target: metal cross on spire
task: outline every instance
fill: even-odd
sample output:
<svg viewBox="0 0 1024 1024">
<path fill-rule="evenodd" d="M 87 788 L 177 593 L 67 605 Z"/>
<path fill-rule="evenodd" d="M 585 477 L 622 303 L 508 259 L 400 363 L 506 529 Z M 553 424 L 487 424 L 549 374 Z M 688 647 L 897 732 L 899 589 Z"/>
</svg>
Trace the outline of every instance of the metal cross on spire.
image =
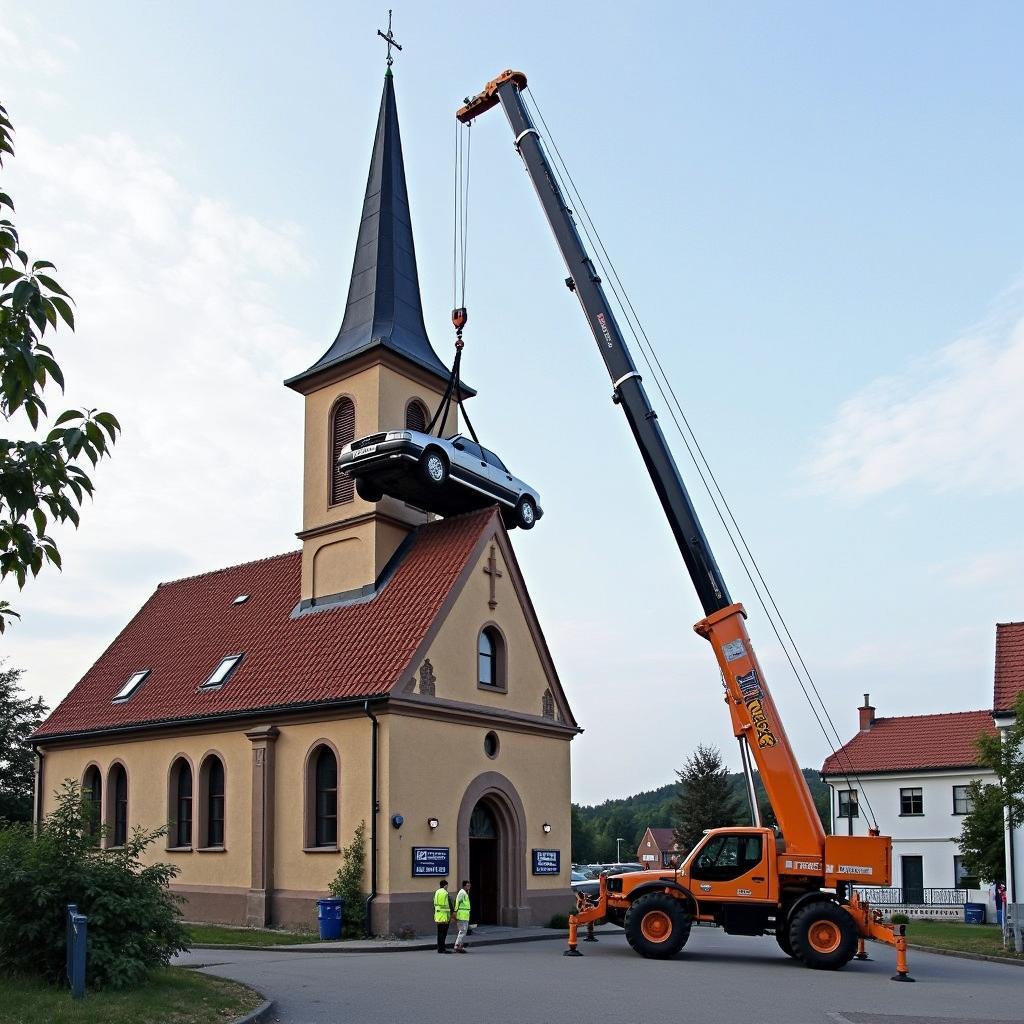
<svg viewBox="0 0 1024 1024">
<path fill-rule="evenodd" d="M 378 29 L 377 34 L 387 42 L 387 65 L 390 69 L 393 63 L 393 58 L 391 54 L 392 45 L 401 52 L 402 47 L 395 39 L 392 33 L 391 23 L 392 21 L 392 11 L 390 8 L 388 14 L 389 14 L 388 29 L 386 34 L 382 31 Z"/>
</svg>

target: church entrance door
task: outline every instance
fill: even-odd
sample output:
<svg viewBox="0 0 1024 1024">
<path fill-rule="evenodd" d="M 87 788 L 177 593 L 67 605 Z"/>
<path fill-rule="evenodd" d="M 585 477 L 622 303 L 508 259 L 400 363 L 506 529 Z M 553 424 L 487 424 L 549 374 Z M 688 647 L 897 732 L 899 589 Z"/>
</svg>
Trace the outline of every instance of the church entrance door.
<svg viewBox="0 0 1024 1024">
<path fill-rule="evenodd" d="M 500 836 L 497 818 L 486 800 L 481 800 L 473 809 L 469 825 L 470 880 L 472 885 L 471 896 L 474 923 L 485 924 L 499 924 L 500 888 L 499 870 L 500 854 Z"/>
</svg>

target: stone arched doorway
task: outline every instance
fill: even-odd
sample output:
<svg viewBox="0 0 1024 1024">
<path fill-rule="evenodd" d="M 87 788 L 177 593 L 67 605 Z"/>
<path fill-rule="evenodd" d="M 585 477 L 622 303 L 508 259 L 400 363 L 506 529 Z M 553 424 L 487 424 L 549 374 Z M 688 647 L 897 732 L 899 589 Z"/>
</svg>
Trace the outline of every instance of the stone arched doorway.
<svg viewBox="0 0 1024 1024">
<path fill-rule="evenodd" d="M 522 802 L 510 781 L 499 773 L 487 772 L 476 778 L 467 788 L 460 809 L 458 827 L 458 880 L 469 878 L 473 883 L 474 922 L 489 923 L 517 926 L 529 925 L 530 918 L 526 897 L 525 849 L 526 819 Z"/>
</svg>

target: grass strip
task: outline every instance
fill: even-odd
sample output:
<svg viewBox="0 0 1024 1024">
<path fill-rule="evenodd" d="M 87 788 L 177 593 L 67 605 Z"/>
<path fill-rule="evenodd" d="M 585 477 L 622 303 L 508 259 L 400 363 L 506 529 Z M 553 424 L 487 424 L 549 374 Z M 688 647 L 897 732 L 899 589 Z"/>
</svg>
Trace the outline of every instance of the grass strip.
<svg viewBox="0 0 1024 1024">
<path fill-rule="evenodd" d="M 907 925 L 907 941 L 915 945 L 1024 960 L 1024 954 L 1017 954 L 1011 949 L 1003 946 L 1001 929 L 995 925 L 968 925 L 963 923 L 916 920 Z"/>
<path fill-rule="evenodd" d="M 234 928 L 214 925 L 193 924 L 184 926 L 193 943 L 207 945 L 246 946 L 261 946 L 302 944 L 321 941 L 316 933 L 297 933 L 268 929 Z"/>
<path fill-rule="evenodd" d="M 3 977 L 0 981 L 0 1024 L 150 1024 L 224 1024 L 256 1009 L 263 1001 L 261 996 L 244 985 L 182 968 L 167 968 L 153 973 L 145 985 L 132 990 L 118 991 L 88 992 L 83 999 L 73 1000 L 66 988 L 52 986 L 34 979 Z"/>
</svg>

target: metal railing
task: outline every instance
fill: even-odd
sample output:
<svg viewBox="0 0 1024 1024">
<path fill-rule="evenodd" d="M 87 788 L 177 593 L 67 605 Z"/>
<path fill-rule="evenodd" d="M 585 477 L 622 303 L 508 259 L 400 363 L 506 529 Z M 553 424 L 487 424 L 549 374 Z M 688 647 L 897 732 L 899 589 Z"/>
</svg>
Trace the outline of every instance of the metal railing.
<svg viewBox="0 0 1024 1024">
<path fill-rule="evenodd" d="M 882 887 L 854 887 L 860 898 L 876 906 L 913 905 L 942 906 L 962 906 L 968 899 L 970 890 L 953 888 Z"/>
</svg>

